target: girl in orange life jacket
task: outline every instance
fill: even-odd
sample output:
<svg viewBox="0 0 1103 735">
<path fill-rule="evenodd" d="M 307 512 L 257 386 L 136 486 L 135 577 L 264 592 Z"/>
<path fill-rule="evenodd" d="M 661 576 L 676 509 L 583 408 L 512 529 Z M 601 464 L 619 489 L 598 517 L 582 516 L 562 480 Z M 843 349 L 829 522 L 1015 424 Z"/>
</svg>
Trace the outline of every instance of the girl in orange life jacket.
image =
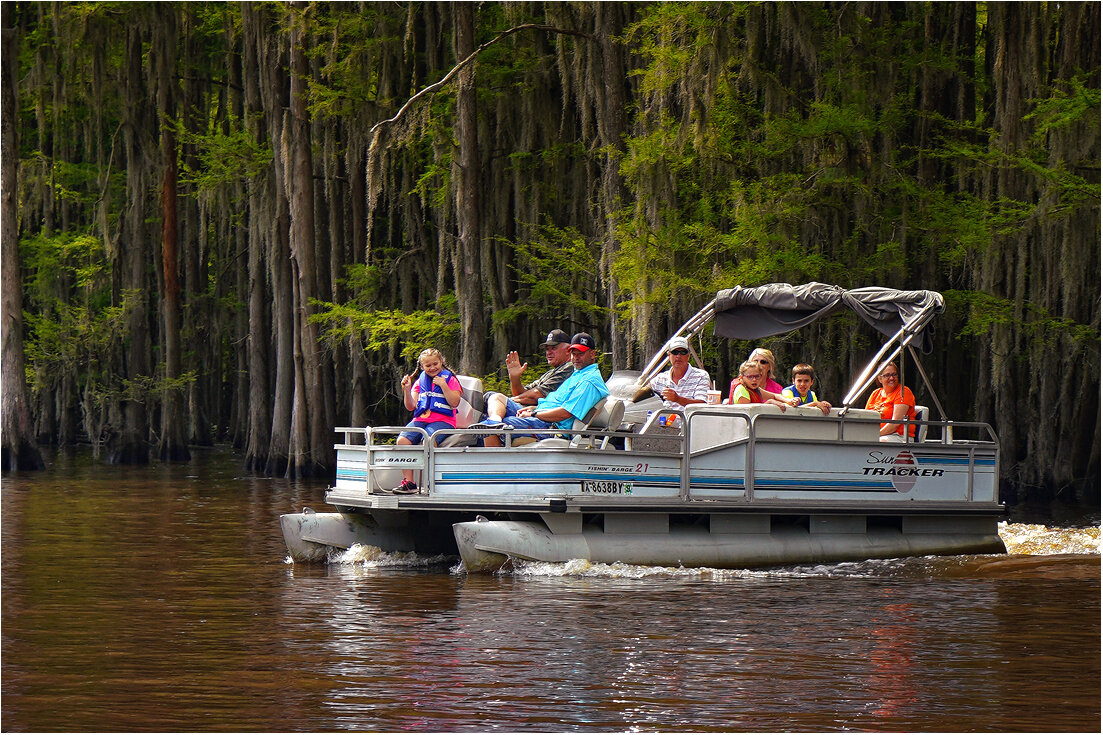
<svg viewBox="0 0 1103 735">
<path fill-rule="evenodd" d="M 756 403 L 777 405 L 783 412 L 787 407 L 797 405 L 800 399 L 794 398 L 787 399 L 776 393 L 758 387 L 765 374 L 759 363 L 754 361 L 746 361 L 740 367 L 740 382 L 732 396 L 732 404 L 752 404 Z"/>
<path fill-rule="evenodd" d="M 904 443 L 903 424 L 900 420 L 904 418 L 915 420 L 915 399 L 910 389 L 900 384 L 898 366 L 893 362 L 889 362 L 883 369 L 877 380 L 881 387 L 873 391 L 867 402 L 866 409 L 878 411 L 885 422 L 880 427 L 880 441 Z M 909 436 L 914 437 L 916 427 L 912 424 L 908 425 Z"/>
<path fill-rule="evenodd" d="M 403 376 L 401 383 L 405 408 L 414 412 L 414 417 L 406 426 L 422 428 L 430 436 L 439 429 L 456 427 L 456 409 L 462 397 L 462 388 L 454 374 L 447 367 L 443 355 L 436 348 L 428 348 L 419 353 L 418 362 L 421 372 L 415 381 L 413 374 Z M 402 483 L 391 491 L 396 494 L 413 494 L 420 491 L 413 479 L 413 470 L 404 470 Z M 419 432 L 401 432 L 396 445 L 408 445 L 419 444 L 424 436 Z"/>
</svg>

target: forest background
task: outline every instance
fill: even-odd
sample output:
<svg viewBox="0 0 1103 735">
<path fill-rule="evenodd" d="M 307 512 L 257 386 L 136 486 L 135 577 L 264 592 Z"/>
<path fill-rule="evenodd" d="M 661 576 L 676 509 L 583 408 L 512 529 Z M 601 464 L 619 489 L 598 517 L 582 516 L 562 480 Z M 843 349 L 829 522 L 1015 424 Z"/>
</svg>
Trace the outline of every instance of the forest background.
<svg viewBox="0 0 1103 735">
<path fill-rule="evenodd" d="M 3 462 L 5 469 L 41 466 L 40 446 L 88 442 L 106 463 L 186 460 L 190 447 L 230 442 L 253 471 L 299 477 L 332 473 L 332 426 L 406 422 L 397 384 L 423 346 L 439 346 L 457 370 L 504 385 L 503 355 L 518 348 L 536 373 L 543 359 L 536 347 L 550 328 L 592 332 L 603 350 L 602 369 L 640 368 L 667 336 L 723 288 L 784 281 L 933 289 L 948 300 L 924 364 L 953 418 L 991 422 L 1001 438 L 1004 498 L 1012 502 L 1064 500 L 1098 511 L 1100 467 L 1100 4 L 1095 2 L 505 3 L 56 3 L 4 2 L 3 11 Z M 783 373 L 796 361 L 816 364 L 819 394 L 836 401 L 878 345 L 854 318 L 837 317 L 808 330 L 767 340 Z M 719 340 L 706 330 L 701 343 L 707 368 L 722 387 L 754 345 Z"/>
</svg>

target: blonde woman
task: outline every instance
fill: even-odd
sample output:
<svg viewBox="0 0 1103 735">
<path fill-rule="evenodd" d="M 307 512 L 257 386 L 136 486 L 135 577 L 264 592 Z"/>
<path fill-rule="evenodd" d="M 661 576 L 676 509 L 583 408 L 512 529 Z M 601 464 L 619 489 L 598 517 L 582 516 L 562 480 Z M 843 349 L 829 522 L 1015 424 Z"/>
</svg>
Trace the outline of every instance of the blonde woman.
<svg viewBox="0 0 1103 735">
<path fill-rule="evenodd" d="M 766 373 L 760 362 L 747 360 L 740 367 L 740 383 L 733 391 L 732 404 L 765 404 L 776 405 L 784 412 L 787 407 L 798 405 L 799 399 L 795 398 L 786 398 L 779 394 L 764 388 L 759 388 L 759 385 Z"/>
<path fill-rule="evenodd" d="M 759 366 L 763 374 L 760 387 L 773 393 L 780 394 L 784 387 L 773 378 L 776 371 L 776 362 L 772 351 L 764 348 L 756 348 L 749 356 L 747 362 L 754 362 Z M 735 403 L 735 392 L 740 383 L 741 378 L 737 377 L 731 381 L 729 392 L 729 403 Z"/>
</svg>

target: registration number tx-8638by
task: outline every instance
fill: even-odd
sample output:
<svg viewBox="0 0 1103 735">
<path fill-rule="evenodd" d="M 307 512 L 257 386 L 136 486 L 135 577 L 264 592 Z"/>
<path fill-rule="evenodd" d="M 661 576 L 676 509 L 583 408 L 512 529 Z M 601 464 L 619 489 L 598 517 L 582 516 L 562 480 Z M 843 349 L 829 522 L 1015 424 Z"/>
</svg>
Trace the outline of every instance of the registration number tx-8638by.
<svg viewBox="0 0 1103 735">
<path fill-rule="evenodd" d="M 625 481 L 599 480 L 584 480 L 581 484 L 581 489 L 583 493 L 610 495 L 627 495 L 632 494 L 633 483 Z"/>
</svg>

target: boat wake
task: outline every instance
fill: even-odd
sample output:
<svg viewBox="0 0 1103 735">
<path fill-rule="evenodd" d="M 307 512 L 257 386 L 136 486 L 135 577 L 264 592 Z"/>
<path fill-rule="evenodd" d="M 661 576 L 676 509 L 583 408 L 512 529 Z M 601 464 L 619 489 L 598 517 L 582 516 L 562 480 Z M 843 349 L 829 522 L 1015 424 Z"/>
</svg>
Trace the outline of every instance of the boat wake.
<svg viewBox="0 0 1103 735">
<path fill-rule="evenodd" d="M 703 567 L 647 566 L 618 563 L 598 563 L 577 559 L 566 562 L 539 562 L 514 559 L 497 574 L 522 578 L 552 578 L 556 577 L 630 579 L 672 579 L 690 581 L 722 581 L 791 578 L 862 578 L 948 576 L 970 576 L 1013 566 L 1022 573 L 1024 565 L 1031 567 L 1047 563 L 1043 557 L 1062 555 L 1098 555 L 1100 551 L 1100 527 L 1060 528 L 1036 524 L 1000 522 L 998 531 L 1008 550 L 1008 555 L 986 555 L 885 559 L 827 564 L 799 565 L 762 569 L 723 569 Z M 420 570 L 447 566 L 453 575 L 466 573 L 462 563 L 455 563 L 455 557 L 443 555 L 426 556 L 411 552 L 387 552 L 371 545 L 355 545 L 347 550 L 331 549 L 326 560 L 327 565 L 359 569 L 399 569 Z M 284 562 L 293 563 L 289 556 Z M 1040 557 L 1032 560 L 1023 557 Z"/>
<path fill-rule="evenodd" d="M 1036 555 L 1069 554 L 1100 554 L 1100 527 L 1072 528 L 1054 528 L 1039 524 L 1011 523 L 1000 522 L 999 533 L 1005 544 L 1009 554 Z"/>
<path fill-rule="evenodd" d="M 331 549 L 326 561 L 327 565 L 348 566 L 369 569 L 421 569 L 446 565 L 454 561 L 454 557 L 443 555 L 425 556 L 412 552 L 387 552 L 375 546 L 364 546 L 357 544 L 346 550 Z"/>
</svg>

